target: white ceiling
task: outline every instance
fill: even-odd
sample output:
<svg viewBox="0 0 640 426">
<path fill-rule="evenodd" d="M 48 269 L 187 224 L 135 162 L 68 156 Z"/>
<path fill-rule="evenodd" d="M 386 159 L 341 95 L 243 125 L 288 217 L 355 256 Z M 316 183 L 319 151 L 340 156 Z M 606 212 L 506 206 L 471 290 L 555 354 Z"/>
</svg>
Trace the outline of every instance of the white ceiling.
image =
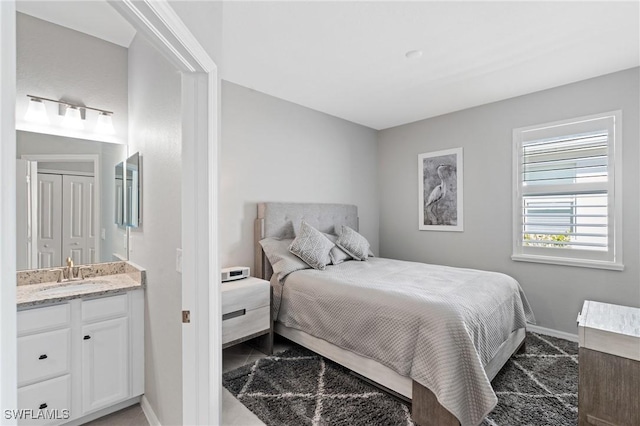
<svg viewBox="0 0 640 426">
<path fill-rule="evenodd" d="M 375 129 L 383 129 L 446 113 L 546 89 L 640 65 L 640 11 L 638 0 L 623 2 L 604 1 L 534 2 L 445 2 L 326 2 L 322 1 L 290 2 L 225 2 L 223 9 L 223 56 L 220 66 L 223 79 Z M 79 2 L 18 1 L 19 11 L 128 47 L 135 32 L 104 0 Z M 423 50 L 421 58 L 410 60 L 405 57 L 407 50 Z"/>
<path fill-rule="evenodd" d="M 383 2 L 232 2 L 224 4 L 223 56 L 222 77 L 232 82 L 376 129 L 382 129 L 581 80 L 640 65 L 638 2 L 396 2 Z M 422 58 L 407 60 L 404 53 L 414 49 L 423 50 Z"/>
<path fill-rule="evenodd" d="M 134 28 L 111 6 L 105 0 L 65 1 L 41 1 L 21 0 L 16 2 L 16 9 L 20 12 L 81 32 L 97 37 L 118 45 L 128 48 L 136 32 Z"/>
</svg>

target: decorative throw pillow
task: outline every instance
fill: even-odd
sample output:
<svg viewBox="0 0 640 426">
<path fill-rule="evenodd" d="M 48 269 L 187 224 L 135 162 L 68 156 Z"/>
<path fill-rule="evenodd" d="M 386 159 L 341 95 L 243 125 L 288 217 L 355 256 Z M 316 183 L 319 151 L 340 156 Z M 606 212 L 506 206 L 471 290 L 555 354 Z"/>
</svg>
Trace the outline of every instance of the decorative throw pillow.
<svg viewBox="0 0 640 426">
<path fill-rule="evenodd" d="M 354 258 L 354 259 L 363 261 L 368 259 L 370 245 L 366 238 L 361 235 L 351 228 L 344 225 L 342 227 L 342 231 L 335 244 Z"/>
<path fill-rule="evenodd" d="M 274 273 L 277 277 L 279 282 L 283 280 L 291 273 L 296 271 L 310 268 L 309 265 L 304 262 L 300 259 L 289 252 L 289 247 L 294 239 L 284 239 L 266 238 L 260 241 L 259 241 L 272 267 Z"/>
<path fill-rule="evenodd" d="M 354 259 L 350 255 L 340 248 L 338 246 L 334 246 L 329 253 L 332 265 L 337 265 L 345 261 Z M 338 238 L 338 235 L 329 234 L 323 233 L 329 240 L 335 244 Z"/>
<path fill-rule="evenodd" d="M 289 251 L 297 256 L 314 269 L 323 270 L 331 261 L 329 254 L 334 244 L 319 231 L 314 228 L 304 221 L 302 221 L 298 234 L 289 247 Z"/>
</svg>

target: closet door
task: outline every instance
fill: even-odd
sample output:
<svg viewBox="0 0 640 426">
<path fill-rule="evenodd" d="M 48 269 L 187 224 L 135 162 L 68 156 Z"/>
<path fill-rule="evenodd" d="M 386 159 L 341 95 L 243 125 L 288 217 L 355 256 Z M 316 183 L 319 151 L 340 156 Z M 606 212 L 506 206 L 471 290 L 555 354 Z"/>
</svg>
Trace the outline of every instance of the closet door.
<svg viewBox="0 0 640 426">
<path fill-rule="evenodd" d="M 38 268 L 46 268 L 62 266 L 62 254 L 61 250 L 62 244 L 61 221 L 62 223 L 62 177 L 58 175 L 44 174 L 38 173 L 38 200 L 37 204 L 38 212 L 38 242 L 37 246 L 38 256 Z"/>
<path fill-rule="evenodd" d="M 95 263 L 95 246 L 96 242 L 94 216 L 94 177 L 63 175 L 62 180 L 63 191 L 62 216 L 62 251 L 64 259 L 70 256 L 75 264 L 84 264 Z"/>
</svg>

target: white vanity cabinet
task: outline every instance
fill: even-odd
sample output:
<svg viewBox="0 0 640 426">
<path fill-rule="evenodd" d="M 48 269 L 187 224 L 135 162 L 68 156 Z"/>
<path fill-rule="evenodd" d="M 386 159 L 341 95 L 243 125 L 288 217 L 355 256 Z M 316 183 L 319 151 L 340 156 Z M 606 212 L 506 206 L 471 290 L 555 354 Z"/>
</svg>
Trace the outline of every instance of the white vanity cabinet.
<svg viewBox="0 0 640 426">
<path fill-rule="evenodd" d="M 37 424 L 41 425 L 58 424 L 70 415 L 71 400 L 71 305 L 63 304 L 18 312 L 18 367 L 17 371 L 18 389 L 18 409 L 33 410 L 34 416 L 30 412 L 17 422 L 21 425 Z M 36 414 L 42 410 L 56 418 L 38 419 Z"/>
<path fill-rule="evenodd" d="M 82 305 L 82 366 L 83 414 L 105 407 L 119 401 L 128 396 L 129 390 L 128 378 L 129 374 L 129 354 L 128 301 L 127 294 L 122 295 L 85 301 Z"/>
<path fill-rule="evenodd" d="M 144 317 L 143 290 L 134 290 L 119 294 L 90 299 L 75 299 L 57 305 L 32 308 L 18 311 L 18 409 L 33 410 L 33 416 L 42 411 L 50 418 L 34 420 L 24 419 L 18 424 L 56 425 L 80 419 L 87 420 L 103 415 L 137 401 L 144 390 Z"/>
</svg>

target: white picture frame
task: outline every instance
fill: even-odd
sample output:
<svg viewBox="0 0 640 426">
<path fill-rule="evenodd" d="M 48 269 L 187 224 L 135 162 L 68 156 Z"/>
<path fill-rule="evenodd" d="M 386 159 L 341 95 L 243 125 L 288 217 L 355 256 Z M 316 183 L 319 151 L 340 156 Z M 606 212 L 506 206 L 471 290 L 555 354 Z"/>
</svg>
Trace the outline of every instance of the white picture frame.
<svg viewBox="0 0 640 426">
<path fill-rule="evenodd" d="M 418 156 L 418 201 L 419 230 L 442 231 L 450 231 L 463 232 L 463 147 L 420 154 Z"/>
</svg>

